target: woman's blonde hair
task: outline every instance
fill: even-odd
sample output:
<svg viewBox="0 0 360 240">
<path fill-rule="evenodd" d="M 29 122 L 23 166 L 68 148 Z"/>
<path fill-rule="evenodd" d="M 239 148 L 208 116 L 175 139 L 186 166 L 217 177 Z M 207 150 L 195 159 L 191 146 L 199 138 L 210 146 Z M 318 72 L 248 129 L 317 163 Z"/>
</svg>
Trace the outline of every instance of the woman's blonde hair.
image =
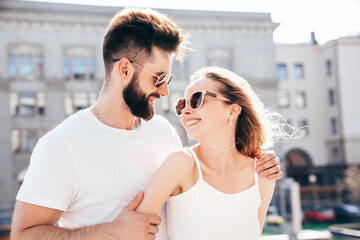
<svg viewBox="0 0 360 240">
<path fill-rule="evenodd" d="M 289 138 L 295 134 L 287 133 L 289 129 L 297 131 L 293 127 L 289 125 L 283 117 L 279 113 L 265 109 L 263 102 L 259 98 L 245 79 L 230 71 L 219 67 L 206 67 L 200 69 L 190 77 L 190 81 L 195 81 L 201 78 L 205 77 L 210 79 L 217 83 L 219 93 L 229 100 L 225 104 L 239 104 L 242 108 L 241 112 L 238 118 L 236 124 L 235 136 L 236 146 L 240 153 L 250 156 L 254 155 L 258 147 L 264 148 L 273 146 L 274 142 L 280 139 Z"/>
</svg>

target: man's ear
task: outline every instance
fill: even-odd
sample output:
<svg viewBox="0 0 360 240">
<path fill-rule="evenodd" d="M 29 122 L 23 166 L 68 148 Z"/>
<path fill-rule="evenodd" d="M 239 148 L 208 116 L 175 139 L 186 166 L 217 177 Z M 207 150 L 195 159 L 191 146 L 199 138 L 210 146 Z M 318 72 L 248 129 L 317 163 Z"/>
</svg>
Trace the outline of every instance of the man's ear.
<svg viewBox="0 0 360 240">
<path fill-rule="evenodd" d="M 119 78 L 120 79 L 126 80 L 130 79 L 134 71 L 132 65 L 128 59 L 124 58 L 119 61 L 118 61 L 114 67 L 114 70 L 117 72 L 115 73 Z"/>
</svg>

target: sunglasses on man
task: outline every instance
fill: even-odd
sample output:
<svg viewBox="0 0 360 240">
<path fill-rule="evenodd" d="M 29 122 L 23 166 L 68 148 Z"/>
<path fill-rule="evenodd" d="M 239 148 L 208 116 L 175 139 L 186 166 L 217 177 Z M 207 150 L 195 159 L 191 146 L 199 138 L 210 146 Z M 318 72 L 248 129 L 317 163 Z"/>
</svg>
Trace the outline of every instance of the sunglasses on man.
<svg viewBox="0 0 360 240">
<path fill-rule="evenodd" d="M 165 81 L 168 85 L 173 78 L 173 75 L 164 73 L 158 76 L 145 68 L 141 66 L 133 61 L 129 59 L 130 62 L 148 73 L 152 75 L 157 79 L 155 83 L 155 87 L 158 88 L 159 88 Z M 116 62 L 121 60 L 122 58 L 118 59 L 112 59 L 112 62 Z"/>
<path fill-rule="evenodd" d="M 177 116 L 180 116 L 182 111 L 186 106 L 186 104 L 190 104 L 190 107 L 193 109 L 197 109 L 201 107 L 202 106 L 205 95 L 208 96 L 215 98 L 216 98 L 223 101 L 228 102 L 229 100 L 225 98 L 217 96 L 217 94 L 215 93 L 210 92 L 206 90 L 199 90 L 201 91 L 197 91 L 192 94 L 189 99 L 183 98 L 178 99 L 175 104 L 175 112 Z"/>
</svg>

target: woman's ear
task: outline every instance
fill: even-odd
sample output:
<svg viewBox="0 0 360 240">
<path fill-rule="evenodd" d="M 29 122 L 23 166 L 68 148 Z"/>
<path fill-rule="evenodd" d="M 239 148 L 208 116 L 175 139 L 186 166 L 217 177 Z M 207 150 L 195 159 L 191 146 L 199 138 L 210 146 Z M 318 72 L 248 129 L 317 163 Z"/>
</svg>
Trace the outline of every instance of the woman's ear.
<svg viewBox="0 0 360 240">
<path fill-rule="evenodd" d="M 242 108 L 240 105 L 236 104 L 232 104 L 230 109 L 229 118 L 234 119 L 235 119 L 241 114 Z"/>
</svg>

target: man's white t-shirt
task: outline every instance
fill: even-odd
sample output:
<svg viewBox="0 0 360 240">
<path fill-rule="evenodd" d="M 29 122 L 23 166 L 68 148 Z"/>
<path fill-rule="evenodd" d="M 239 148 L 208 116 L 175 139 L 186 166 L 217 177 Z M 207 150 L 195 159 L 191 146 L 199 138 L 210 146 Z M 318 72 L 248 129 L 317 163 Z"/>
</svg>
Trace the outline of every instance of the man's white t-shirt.
<svg viewBox="0 0 360 240">
<path fill-rule="evenodd" d="M 136 195 L 138 191 L 143 190 L 154 173 L 172 150 L 182 147 L 180 139 L 175 130 L 165 118 L 155 115 L 151 121 L 142 121 L 140 127 L 135 130 L 126 130 L 114 128 L 101 123 L 87 108 L 71 116 L 54 129 L 41 138 L 34 149 L 31 158 L 29 168 L 24 181 L 17 195 L 17 200 L 33 204 L 64 211 L 59 222 L 59 226 L 71 229 L 113 221 L 120 212 Z M 156 239 L 167 239 L 164 209 L 161 213 L 162 223 Z"/>
</svg>

